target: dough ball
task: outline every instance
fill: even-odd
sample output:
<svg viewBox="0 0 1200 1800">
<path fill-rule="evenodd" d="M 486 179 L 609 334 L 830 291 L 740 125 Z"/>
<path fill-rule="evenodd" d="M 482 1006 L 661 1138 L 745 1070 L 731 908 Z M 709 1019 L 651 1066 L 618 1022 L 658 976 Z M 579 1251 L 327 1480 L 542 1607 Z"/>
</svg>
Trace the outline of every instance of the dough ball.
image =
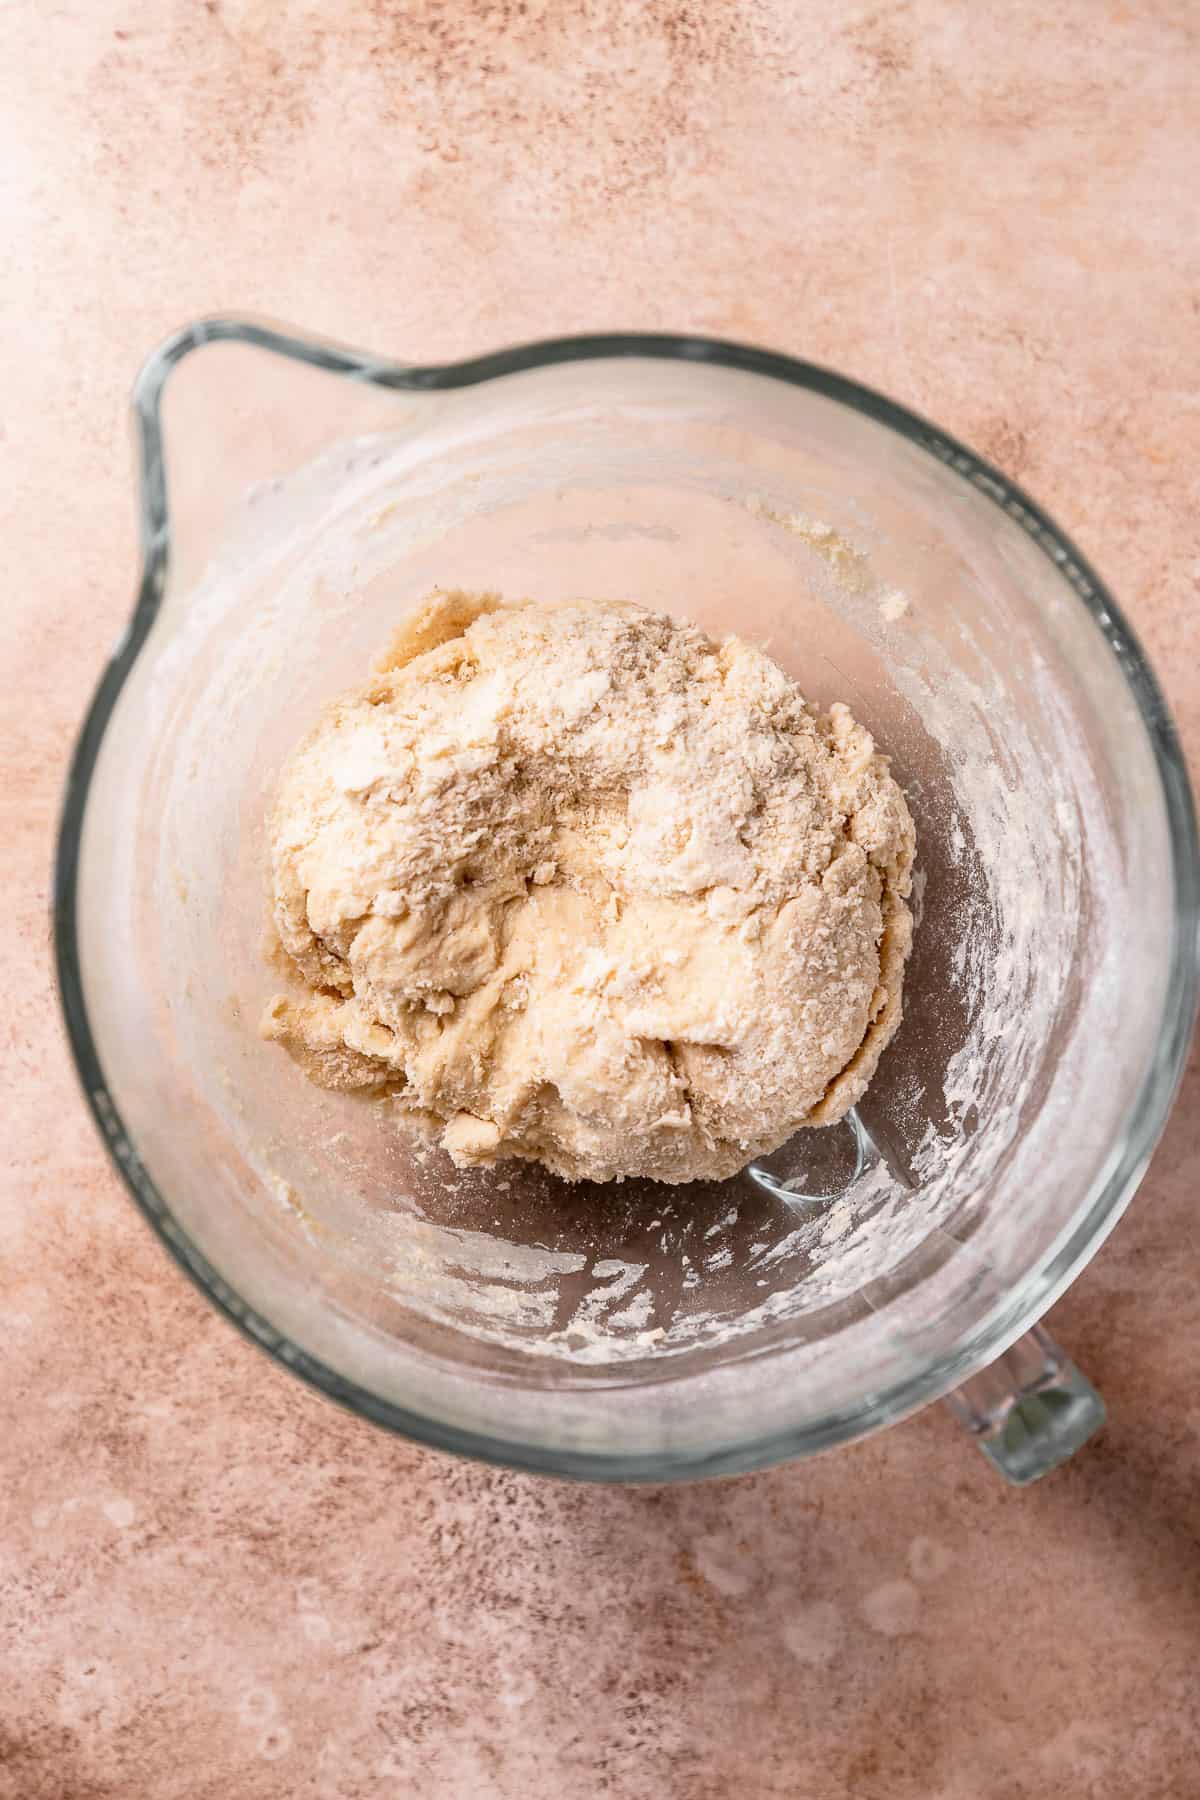
<svg viewBox="0 0 1200 1800">
<path fill-rule="evenodd" d="M 833 1122 L 861 1095 L 899 1022 L 915 832 L 904 797 L 868 734 L 841 705 L 819 716 L 768 655 L 733 636 L 718 642 L 679 620 L 627 603 L 576 601 L 545 605 L 438 592 L 405 627 L 368 684 L 332 703 L 286 765 L 270 830 L 276 931 L 297 982 L 269 1003 L 262 1026 L 321 1085 L 378 1092 L 413 1131 L 436 1136 L 459 1165 L 534 1158 L 567 1179 L 720 1179 L 784 1142 L 799 1126 Z"/>
</svg>

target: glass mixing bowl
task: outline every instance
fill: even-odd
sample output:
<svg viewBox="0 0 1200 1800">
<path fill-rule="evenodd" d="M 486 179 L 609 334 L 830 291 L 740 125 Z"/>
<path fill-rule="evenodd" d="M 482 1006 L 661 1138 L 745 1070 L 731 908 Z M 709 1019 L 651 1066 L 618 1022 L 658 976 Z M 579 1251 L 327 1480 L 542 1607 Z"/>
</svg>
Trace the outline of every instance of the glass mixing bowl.
<svg viewBox="0 0 1200 1800">
<path fill-rule="evenodd" d="M 742 1470 L 849 1441 L 957 1388 L 956 1408 L 1009 1476 L 1024 1480 L 1059 1458 L 1103 1416 L 1092 1390 L 1031 1325 L 1096 1250 L 1132 1195 L 1171 1103 L 1194 1013 L 1200 873 L 1189 787 L 1173 727 L 1139 646 L 1103 586 L 1059 530 L 1011 483 L 934 427 L 868 390 L 808 364 L 733 344 L 678 337 L 614 336 L 547 342 L 441 368 L 395 364 L 252 323 L 218 319 L 180 331 L 150 359 L 135 388 L 145 566 L 135 613 L 100 682 L 69 772 L 57 869 L 56 938 L 64 1009 L 84 1088 L 117 1167 L 167 1246 L 219 1308 L 298 1374 L 369 1418 L 440 1447 L 559 1475 L 657 1479 Z M 413 1153 L 380 1106 L 316 1090 L 255 1027 L 277 979 L 264 965 L 264 817 L 280 762 L 327 697 L 359 681 L 405 611 L 437 585 L 637 599 L 764 642 L 815 702 L 844 699 L 890 753 L 918 821 L 918 922 L 903 1024 L 859 1113 L 844 1126 L 806 1133 L 730 1182 L 684 1188 L 566 1186 L 526 1166 L 460 1175 L 438 1155 Z"/>
</svg>

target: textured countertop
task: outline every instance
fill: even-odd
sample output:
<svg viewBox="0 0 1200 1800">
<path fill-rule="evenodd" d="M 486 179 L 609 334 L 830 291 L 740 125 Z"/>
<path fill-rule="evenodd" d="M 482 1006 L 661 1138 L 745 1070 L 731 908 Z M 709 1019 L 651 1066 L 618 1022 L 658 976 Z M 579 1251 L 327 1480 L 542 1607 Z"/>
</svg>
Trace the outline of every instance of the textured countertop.
<svg viewBox="0 0 1200 1800">
<path fill-rule="evenodd" d="M 151 1240 L 107 1164 L 76 1092 L 56 1016 L 47 955 L 48 860 L 61 776 L 75 723 L 129 604 L 136 557 L 125 396 L 141 356 L 175 324 L 220 307 L 263 312 L 402 356 L 444 358 L 535 335 L 617 325 L 728 333 L 831 363 L 924 410 L 1028 484 L 1107 574 L 1157 662 L 1194 761 L 1200 753 L 1200 387 L 1198 381 L 1200 26 L 1195 9 L 1165 1 L 811 6 L 792 0 L 80 0 L 52 9 L 21 0 L 0 10 L 3 383 L 0 645 L 6 928 L 0 941 L 5 1152 L 0 1210 L 0 1800 L 517 1800 L 775 1800 L 1106 1800 L 1200 1795 L 1200 1253 L 1200 1082 L 1194 1069 L 1140 1196 L 1051 1323 L 1107 1395 L 1111 1424 L 1079 1460 L 1026 1493 L 1006 1492 L 941 1410 L 810 1465 L 681 1490 L 587 1490 L 466 1466 L 383 1437 L 306 1392 L 212 1314 Z"/>
</svg>

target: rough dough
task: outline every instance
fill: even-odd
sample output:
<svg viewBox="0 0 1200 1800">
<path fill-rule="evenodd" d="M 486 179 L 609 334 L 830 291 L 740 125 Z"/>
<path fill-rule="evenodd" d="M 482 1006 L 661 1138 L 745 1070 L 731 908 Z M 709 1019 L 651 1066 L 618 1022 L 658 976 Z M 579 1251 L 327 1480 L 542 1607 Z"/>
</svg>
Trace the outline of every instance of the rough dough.
<svg viewBox="0 0 1200 1800">
<path fill-rule="evenodd" d="M 687 624 L 632 604 L 580 601 L 544 605 L 439 591 L 404 628 L 368 685 L 333 702 L 287 764 L 271 826 L 275 926 L 297 988 L 270 1001 L 262 1025 L 320 1085 L 378 1091 L 462 1165 L 533 1157 L 567 1179 L 648 1176 L 671 1182 L 727 1176 L 806 1125 L 832 1123 L 861 1095 L 900 1019 L 915 830 L 902 793 L 870 737 L 840 704 L 819 717 L 766 653 L 732 636 L 719 643 Z"/>
</svg>

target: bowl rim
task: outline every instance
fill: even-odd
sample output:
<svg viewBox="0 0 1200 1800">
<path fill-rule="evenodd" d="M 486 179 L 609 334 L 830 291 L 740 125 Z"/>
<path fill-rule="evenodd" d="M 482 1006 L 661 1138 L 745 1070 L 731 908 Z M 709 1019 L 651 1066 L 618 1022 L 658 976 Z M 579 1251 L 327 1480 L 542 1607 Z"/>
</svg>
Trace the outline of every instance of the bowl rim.
<svg viewBox="0 0 1200 1800">
<path fill-rule="evenodd" d="M 531 1472 L 585 1479 L 663 1481 L 748 1471 L 834 1447 L 905 1417 L 987 1365 L 1036 1322 L 1099 1248 L 1133 1196 L 1165 1123 L 1187 1059 L 1200 975 L 1200 844 L 1188 771 L 1173 719 L 1141 645 L 1113 597 L 1065 532 L 1013 481 L 949 434 L 873 389 L 813 362 L 731 340 L 669 333 L 617 332 L 539 339 L 468 359 L 421 365 L 389 360 L 264 320 L 223 315 L 197 320 L 170 334 L 146 360 L 132 390 L 142 561 L 134 608 L 94 691 L 74 745 L 62 800 L 53 879 L 53 939 L 60 1002 L 77 1076 L 103 1141 L 132 1198 L 171 1256 L 209 1299 L 245 1335 L 318 1391 L 368 1420 L 428 1446 Z M 81 838 L 91 784 L 108 723 L 163 602 L 170 563 L 170 518 L 161 426 L 161 394 L 174 367 L 203 346 L 234 342 L 371 386 L 417 393 L 459 389 L 550 365 L 620 358 L 697 362 L 757 374 L 821 395 L 879 423 L 964 478 L 1025 531 L 1097 623 L 1136 702 L 1154 756 L 1171 842 L 1174 902 L 1169 974 L 1157 1047 L 1144 1073 L 1120 1149 L 1069 1226 L 1013 1292 L 937 1362 L 811 1424 L 703 1452 L 670 1450 L 648 1453 L 552 1448 L 461 1428 L 385 1400 L 299 1347 L 241 1297 L 182 1229 L 143 1163 L 106 1080 L 87 1011 L 81 976 L 77 904 Z"/>
</svg>

